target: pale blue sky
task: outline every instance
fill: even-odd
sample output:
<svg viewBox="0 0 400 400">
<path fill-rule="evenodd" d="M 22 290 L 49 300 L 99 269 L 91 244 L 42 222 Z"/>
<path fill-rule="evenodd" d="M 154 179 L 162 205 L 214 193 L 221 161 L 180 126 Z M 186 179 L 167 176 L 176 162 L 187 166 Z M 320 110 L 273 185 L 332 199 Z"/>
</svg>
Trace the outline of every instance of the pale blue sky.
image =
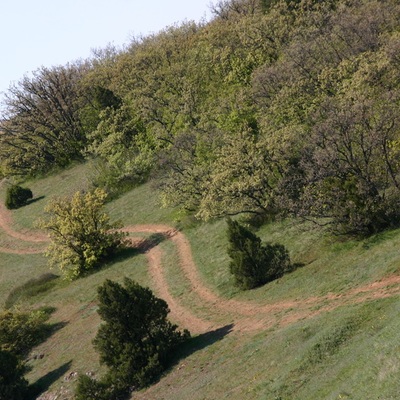
<svg viewBox="0 0 400 400">
<path fill-rule="evenodd" d="M 0 42 L 1 50 L 0 79 L 0 101 L 3 92 L 7 90 L 11 83 L 19 81 L 23 76 L 42 66 L 50 67 L 90 56 L 92 48 L 104 48 L 110 43 L 119 47 L 130 42 L 131 37 L 157 32 L 170 25 L 188 20 L 198 21 L 210 18 L 210 4 L 216 2 L 211 0 L 73 0 L 2 0 L 0 10 Z"/>
</svg>

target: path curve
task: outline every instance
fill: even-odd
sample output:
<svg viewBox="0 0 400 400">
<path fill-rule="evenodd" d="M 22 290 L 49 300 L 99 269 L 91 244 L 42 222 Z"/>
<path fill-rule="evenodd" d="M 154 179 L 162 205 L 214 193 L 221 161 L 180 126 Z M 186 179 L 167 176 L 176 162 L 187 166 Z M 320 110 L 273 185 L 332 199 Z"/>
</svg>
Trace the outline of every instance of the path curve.
<svg viewBox="0 0 400 400">
<path fill-rule="evenodd" d="M 137 233 L 160 234 L 174 243 L 178 253 L 180 266 L 185 277 L 190 283 L 191 288 L 201 300 L 203 306 L 207 307 L 209 316 L 222 316 L 234 324 L 234 329 L 242 331 L 263 329 L 276 325 L 286 325 L 305 318 L 310 318 L 344 305 L 358 303 L 373 299 L 389 297 L 400 293 L 400 276 L 396 275 L 390 276 L 375 282 L 352 289 L 344 293 L 310 297 L 308 299 L 283 301 L 262 305 L 252 302 L 248 302 L 222 298 L 205 286 L 193 259 L 190 243 L 183 233 L 167 225 L 148 224 L 123 227 L 121 231 L 132 234 Z M 131 245 L 143 249 L 147 257 L 149 269 L 157 294 L 167 302 L 170 308 L 172 318 L 183 327 L 194 333 L 202 333 L 218 327 L 217 323 L 204 320 L 195 315 L 170 293 L 162 264 L 162 252 L 160 246 L 152 246 L 144 239 L 138 239 L 130 238 Z M 6 234 L 14 238 L 25 242 L 44 243 L 49 241 L 48 236 L 39 231 L 17 231 L 12 228 L 12 213 L 0 204 L 0 226 Z M 15 254 L 32 254 L 41 253 L 43 249 L 28 248 L 16 249 L 5 247 L 0 247 L 0 252 Z"/>
</svg>

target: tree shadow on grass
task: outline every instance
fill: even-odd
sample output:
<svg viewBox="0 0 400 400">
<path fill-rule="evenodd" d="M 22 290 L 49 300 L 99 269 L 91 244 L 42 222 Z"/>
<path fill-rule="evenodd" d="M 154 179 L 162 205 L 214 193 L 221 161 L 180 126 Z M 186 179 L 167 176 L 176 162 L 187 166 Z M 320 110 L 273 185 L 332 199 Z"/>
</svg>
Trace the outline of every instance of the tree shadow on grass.
<svg viewBox="0 0 400 400">
<path fill-rule="evenodd" d="M 29 386 L 29 400 L 33 400 L 37 398 L 41 394 L 47 391 L 54 382 L 55 382 L 68 372 L 72 363 L 72 359 L 70 361 L 53 370 L 49 372 L 45 375 Z"/>
<path fill-rule="evenodd" d="M 148 237 L 139 240 L 132 245 L 123 248 L 118 251 L 112 258 L 106 266 L 111 266 L 116 262 L 120 262 L 135 256 L 141 254 L 145 253 L 158 245 L 164 241 L 168 239 L 168 237 L 161 233 L 154 233 Z M 99 268 L 105 268 L 103 266 Z"/>
<path fill-rule="evenodd" d="M 181 360 L 209 346 L 210 346 L 223 339 L 230 333 L 233 332 L 234 324 L 232 323 L 211 331 L 192 337 L 180 346 L 175 353 L 173 358 L 171 361 L 170 367 L 174 366 Z"/>
<path fill-rule="evenodd" d="M 41 196 L 32 198 L 32 199 L 27 200 L 25 205 L 27 206 L 31 204 L 41 200 L 45 198 L 45 196 L 43 195 Z"/>
<path fill-rule="evenodd" d="M 109 262 L 110 266 L 117 262 L 120 262 L 140 254 L 140 250 L 134 247 L 127 247 L 119 250 L 118 251 Z"/>
<path fill-rule="evenodd" d="M 288 274 L 293 272 L 300 268 L 303 268 L 306 264 L 298 262 L 290 265 L 287 269 L 284 274 Z"/>
<path fill-rule="evenodd" d="M 148 251 L 157 246 L 169 238 L 168 236 L 162 233 L 153 233 L 148 237 L 143 239 L 136 248 L 139 252 L 144 253 Z"/>
</svg>

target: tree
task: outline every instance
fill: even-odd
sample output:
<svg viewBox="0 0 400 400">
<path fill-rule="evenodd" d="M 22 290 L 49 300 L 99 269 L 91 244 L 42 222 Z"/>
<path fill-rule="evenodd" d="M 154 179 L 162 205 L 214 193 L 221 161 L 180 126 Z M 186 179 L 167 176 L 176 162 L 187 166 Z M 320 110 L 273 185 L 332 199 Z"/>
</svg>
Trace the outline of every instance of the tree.
<svg viewBox="0 0 400 400">
<path fill-rule="evenodd" d="M 97 158 L 97 175 L 94 184 L 107 189 L 108 193 L 118 192 L 122 192 L 125 187 L 129 188 L 145 181 L 154 163 L 153 148 L 151 141 L 147 136 L 145 127 L 139 117 L 137 117 L 127 105 L 122 105 L 118 108 L 107 107 L 100 114 L 100 120 L 96 129 L 89 134 L 88 137 L 91 143 L 87 150 Z"/>
<path fill-rule="evenodd" d="M 50 259 L 50 264 L 59 266 L 68 279 L 74 279 L 99 266 L 101 262 L 108 258 L 125 244 L 124 238 L 125 234 L 116 230 L 120 225 L 116 223 L 110 223 L 109 217 L 103 210 L 107 193 L 101 189 L 95 189 L 94 191 L 85 193 L 77 192 L 70 198 L 55 198 L 46 206 L 45 210 L 49 215 L 49 220 L 39 220 L 38 226 L 49 231 L 51 242 L 46 252 L 46 256 Z"/>
<path fill-rule="evenodd" d="M 81 80 L 90 67 L 82 62 L 73 65 L 61 66 L 49 68 L 42 67 L 34 72 L 31 77 L 26 76 L 17 84 L 10 87 L 4 98 L 4 114 L 0 122 L 0 161 L 3 161 L 7 171 L 17 174 L 35 173 L 39 171 L 48 170 L 55 165 L 64 166 L 72 160 L 82 158 L 81 151 L 86 141 L 79 112 L 82 107 L 88 102 L 81 92 Z"/>
<path fill-rule="evenodd" d="M 199 209 L 197 216 L 201 218 L 206 219 L 217 216 L 247 213 L 254 215 L 260 215 L 273 214 L 276 207 L 275 202 L 276 185 L 280 178 L 279 169 L 263 143 L 257 140 L 257 135 L 248 129 L 239 135 L 226 135 L 224 146 L 217 150 L 216 154 L 207 183 L 207 188 L 203 188 Z"/>
<path fill-rule="evenodd" d="M 228 219 L 228 238 L 229 242 L 228 253 L 231 258 L 230 267 L 230 271 L 234 276 L 236 284 L 242 289 L 251 289 L 269 282 L 280 277 L 286 272 L 290 271 L 290 260 L 288 252 L 282 244 L 262 244 L 261 239 L 236 221 Z"/>
<path fill-rule="evenodd" d="M 398 142 L 398 134 L 400 126 L 398 111 L 399 93 L 373 93 L 364 84 L 359 88 L 352 90 L 350 99 L 346 96 L 338 96 L 323 103 L 314 126 L 311 141 L 313 145 L 313 155 L 303 162 L 306 168 L 308 184 L 302 197 L 302 204 L 309 216 L 327 217 L 332 219 L 333 229 L 340 233 L 349 233 L 359 235 L 370 235 L 389 227 L 397 226 L 400 221 L 400 183 L 399 179 L 400 165 L 400 156 Z"/>
<path fill-rule="evenodd" d="M 28 392 L 28 382 L 23 376 L 26 371 L 26 367 L 19 359 L 16 355 L 9 351 L 0 349 L 0 400 L 25 400 Z"/>
<path fill-rule="evenodd" d="M 24 375 L 27 371 L 27 367 L 23 361 L 31 349 L 45 339 L 49 333 L 50 325 L 46 324 L 48 316 L 44 311 L 21 312 L 17 311 L 12 312 L 6 311 L 0 314 L 0 400 L 23 400 L 31 397 L 28 392 L 28 382 L 24 379 Z"/>
<path fill-rule="evenodd" d="M 31 190 L 27 188 L 24 188 L 18 185 L 12 185 L 7 189 L 6 198 L 5 204 L 8 209 L 16 209 L 26 205 L 28 200 L 32 199 L 33 195 Z"/>
<path fill-rule="evenodd" d="M 188 338 L 189 334 L 186 330 L 182 333 L 177 330 L 177 326 L 170 323 L 167 319 L 169 311 L 167 303 L 163 300 L 155 297 L 152 291 L 125 277 L 124 285 L 108 280 L 98 288 L 99 313 L 104 322 L 100 327 L 94 342 L 94 346 L 100 354 L 100 361 L 110 368 L 106 379 L 118 388 L 144 387 L 154 380 L 165 368 L 171 356 L 171 351 Z"/>
<path fill-rule="evenodd" d="M 44 311 L 34 311 L 29 313 L 25 312 L 12 311 L 6 311 L 1 313 L 0 314 L 0 349 L 12 352 L 14 354 L 19 357 L 25 357 L 33 347 L 41 342 L 47 335 L 50 327 L 45 323 L 49 317 Z"/>
</svg>

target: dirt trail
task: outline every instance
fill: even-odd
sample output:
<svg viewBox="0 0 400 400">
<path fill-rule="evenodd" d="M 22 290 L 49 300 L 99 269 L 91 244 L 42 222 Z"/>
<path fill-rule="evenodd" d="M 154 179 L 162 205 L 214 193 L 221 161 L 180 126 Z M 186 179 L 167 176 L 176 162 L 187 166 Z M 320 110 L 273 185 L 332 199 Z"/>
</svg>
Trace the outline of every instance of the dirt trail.
<svg viewBox="0 0 400 400">
<path fill-rule="evenodd" d="M 201 303 L 211 318 L 215 317 L 221 318 L 234 324 L 234 329 L 240 331 L 264 329 L 276 325 L 286 325 L 305 318 L 310 318 L 318 314 L 332 310 L 340 306 L 362 302 L 373 299 L 392 296 L 400 293 L 400 276 L 389 276 L 379 281 L 352 289 L 344 293 L 313 297 L 307 299 L 284 301 L 263 305 L 251 302 L 223 299 L 205 286 L 193 259 L 190 244 L 184 234 L 167 225 L 137 225 L 123 228 L 124 233 L 135 233 L 160 234 L 174 243 L 178 253 L 180 266 L 185 277 L 190 283 L 191 290 L 201 299 Z M 206 321 L 196 316 L 177 299 L 173 297 L 169 290 L 162 263 L 162 252 L 160 247 L 145 238 L 137 239 L 131 238 L 132 246 L 142 248 L 148 259 L 149 269 L 157 294 L 167 302 L 171 310 L 171 317 L 183 327 L 187 328 L 193 333 L 203 333 L 220 326 L 220 323 Z M 12 227 L 12 219 L 11 214 L 4 206 L 0 206 L 0 226 L 10 237 L 27 242 L 48 242 L 48 237 L 41 232 L 35 231 L 17 232 Z M 43 250 L 30 248 L 20 249 L 13 249 L 6 247 L 0 247 L 0 252 L 16 254 L 33 254 Z"/>
</svg>

